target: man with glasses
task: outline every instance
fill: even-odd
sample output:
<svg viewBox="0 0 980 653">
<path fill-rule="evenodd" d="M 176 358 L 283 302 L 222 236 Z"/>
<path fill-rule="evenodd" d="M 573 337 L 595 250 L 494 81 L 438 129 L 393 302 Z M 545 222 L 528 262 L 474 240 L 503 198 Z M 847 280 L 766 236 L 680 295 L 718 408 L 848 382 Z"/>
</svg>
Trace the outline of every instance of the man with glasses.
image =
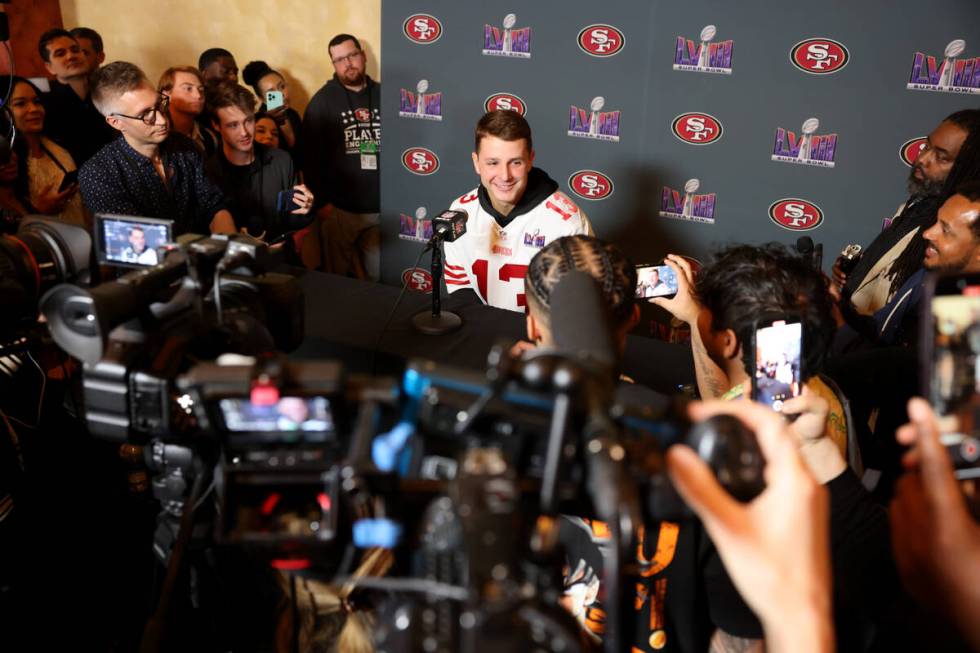
<svg viewBox="0 0 980 653">
<path fill-rule="evenodd" d="M 328 52 L 336 74 L 312 97 L 303 118 L 305 181 L 315 196 L 325 247 L 322 256 L 325 269 L 336 273 L 375 280 L 380 277 L 379 192 L 379 159 L 381 139 L 381 90 L 379 84 L 365 74 L 366 57 L 358 40 L 349 34 L 339 34 L 329 41 Z"/>
<path fill-rule="evenodd" d="M 38 45 L 38 52 L 47 70 L 55 79 L 49 82 L 51 90 L 42 97 L 45 107 L 45 131 L 47 135 L 67 149 L 79 167 L 102 147 L 117 135 L 105 122 L 92 103 L 90 96 L 89 65 L 82 47 L 73 35 L 64 29 L 56 28 L 41 34 Z"/>
<path fill-rule="evenodd" d="M 232 233 L 236 231 L 231 214 L 226 208 L 222 192 L 205 177 L 201 156 L 191 140 L 180 134 L 171 132 L 167 115 L 169 98 L 158 93 L 139 68 L 129 62 L 114 62 L 99 69 L 92 77 L 92 99 L 96 107 L 105 117 L 105 121 L 122 136 L 104 147 L 80 169 L 79 182 L 84 201 L 92 212 L 152 217 L 175 220 L 175 235 L 186 232 L 203 233 Z"/>
</svg>

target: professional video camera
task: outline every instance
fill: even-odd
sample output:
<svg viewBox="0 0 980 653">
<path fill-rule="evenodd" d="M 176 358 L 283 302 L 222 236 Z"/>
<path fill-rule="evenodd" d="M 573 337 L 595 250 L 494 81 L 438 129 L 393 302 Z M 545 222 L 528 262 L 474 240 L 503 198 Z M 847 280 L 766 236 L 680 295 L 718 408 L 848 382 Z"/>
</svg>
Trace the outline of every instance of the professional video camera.
<svg viewBox="0 0 980 653">
<path fill-rule="evenodd" d="M 374 636 L 379 651 L 589 650 L 574 619 L 560 607 L 563 557 L 558 547 L 559 513 L 594 516 L 608 525 L 613 545 L 604 561 L 604 592 L 608 598 L 605 650 L 619 651 L 632 627 L 628 578 L 638 529 L 645 523 L 678 515 L 681 504 L 665 476 L 663 453 L 670 444 L 684 440 L 703 456 L 734 495 L 747 501 L 762 490 L 762 458 L 753 437 L 737 420 L 719 418 L 690 428 L 680 405 L 667 401 L 635 408 L 616 401 L 613 347 L 595 283 L 587 274 L 569 273 L 553 289 L 551 321 L 559 348 L 519 359 L 500 347 L 492 352 L 486 378 L 424 362 L 412 363 L 404 377 L 404 421 L 371 443 L 372 464 L 354 456 L 349 481 L 382 502 L 381 516 L 356 520 L 352 536 L 358 547 L 380 547 L 396 550 L 398 577 L 357 579 L 361 591 L 383 590 L 388 598 L 380 602 Z M 393 492 L 390 474 L 400 477 Z"/>
<path fill-rule="evenodd" d="M 0 354 L 26 348 L 40 333 L 38 326 L 38 303 L 43 294 L 56 284 L 67 282 L 88 283 L 91 239 L 87 231 L 80 227 L 63 223 L 54 219 L 37 216 L 29 216 L 21 219 L 17 233 L 0 235 L 0 304 L 3 308 L 3 315 L 0 319 Z"/>
<path fill-rule="evenodd" d="M 301 289 L 293 277 L 264 270 L 269 255 L 265 245 L 241 236 L 183 236 L 180 243 L 161 246 L 162 263 L 142 268 L 90 289 L 64 283 L 51 289 L 42 297 L 41 310 L 48 321 L 53 339 L 61 348 L 85 363 L 83 384 L 86 418 L 91 434 L 110 440 L 144 442 L 150 438 L 179 438 L 185 426 L 174 389 L 175 378 L 196 360 L 210 360 L 225 352 L 252 354 L 292 350 L 303 337 L 304 307 Z"/>
</svg>

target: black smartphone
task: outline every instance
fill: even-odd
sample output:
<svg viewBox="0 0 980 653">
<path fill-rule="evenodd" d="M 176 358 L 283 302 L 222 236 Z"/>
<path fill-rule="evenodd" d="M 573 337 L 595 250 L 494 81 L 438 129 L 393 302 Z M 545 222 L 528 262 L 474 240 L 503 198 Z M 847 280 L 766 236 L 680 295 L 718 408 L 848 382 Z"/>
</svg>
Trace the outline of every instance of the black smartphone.
<svg viewBox="0 0 980 653">
<path fill-rule="evenodd" d="M 800 395 L 802 390 L 803 342 L 803 325 L 798 317 L 787 317 L 778 319 L 761 321 L 757 324 L 754 332 L 753 351 L 752 398 L 780 412 L 785 401 Z"/>
<path fill-rule="evenodd" d="M 292 200 L 297 192 L 296 189 L 286 189 L 279 192 L 277 196 L 277 210 L 280 215 L 284 216 L 299 208 L 301 208 Z"/>
<path fill-rule="evenodd" d="M 71 186 L 77 183 L 78 175 L 78 170 L 76 169 L 65 173 L 62 181 L 59 187 L 58 192 L 63 192 Z"/>
<path fill-rule="evenodd" d="M 956 416 L 960 427 L 956 433 L 942 434 L 941 439 L 951 456 L 959 478 L 980 478 L 976 437 L 980 434 L 980 335 L 980 273 L 970 275 L 932 276 L 926 281 L 921 322 L 921 374 L 923 395 L 927 397 L 938 416 Z"/>
<path fill-rule="evenodd" d="M 644 264 L 636 266 L 637 279 L 636 298 L 669 297 L 675 296 L 678 290 L 678 282 L 675 271 L 669 266 L 664 264 Z"/>
</svg>

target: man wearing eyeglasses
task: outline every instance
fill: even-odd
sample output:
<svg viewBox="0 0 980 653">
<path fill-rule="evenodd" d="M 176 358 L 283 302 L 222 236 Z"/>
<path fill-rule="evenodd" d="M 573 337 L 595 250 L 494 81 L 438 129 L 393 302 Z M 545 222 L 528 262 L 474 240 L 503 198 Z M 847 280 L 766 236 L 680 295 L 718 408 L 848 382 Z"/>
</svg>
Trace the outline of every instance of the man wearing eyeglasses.
<svg viewBox="0 0 980 653">
<path fill-rule="evenodd" d="M 340 34 L 331 39 L 327 49 L 336 74 L 313 96 L 303 118 L 305 181 L 315 196 L 325 247 L 322 256 L 325 269 L 340 274 L 377 280 L 380 274 L 379 195 L 379 160 L 381 140 L 380 104 L 381 100 L 380 84 L 369 78 L 365 73 L 366 58 L 359 41 L 349 34 Z"/>
<path fill-rule="evenodd" d="M 68 150 L 76 164 L 80 166 L 118 134 L 108 126 L 93 105 L 90 97 L 89 66 L 82 48 L 75 37 L 64 29 L 56 28 L 41 34 L 38 45 L 38 51 L 47 71 L 56 79 L 49 81 L 50 91 L 42 97 L 45 107 L 45 133 Z"/>
<path fill-rule="evenodd" d="M 180 134 L 171 132 L 167 115 L 169 98 L 159 94 L 138 67 L 128 62 L 114 62 L 99 69 L 92 77 L 92 100 L 108 124 L 123 136 L 104 147 L 80 169 L 79 184 L 84 201 L 92 212 L 174 219 L 174 235 L 186 232 L 201 233 L 235 233 L 235 226 L 221 191 L 205 176 L 201 156 L 191 140 Z"/>
</svg>

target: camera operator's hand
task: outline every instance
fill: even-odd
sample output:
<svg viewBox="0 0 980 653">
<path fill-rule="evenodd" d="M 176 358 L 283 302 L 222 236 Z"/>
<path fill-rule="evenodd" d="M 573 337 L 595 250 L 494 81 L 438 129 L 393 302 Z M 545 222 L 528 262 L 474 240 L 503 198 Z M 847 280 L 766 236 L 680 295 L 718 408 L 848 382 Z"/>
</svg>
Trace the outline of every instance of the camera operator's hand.
<svg viewBox="0 0 980 653">
<path fill-rule="evenodd" d="M 293 195 L 293 202 L 299 207 L 291 211 L 292 214 L 303 215 L 308 214 L 312 209 L 314 201 L 313 193 L 303 184 L 297 184 L 292 189 L 297 192 Z"/>
<path fill-rule="evenodd" d="M 785 401 L 781 413 L 788 416 L 795 414 L 796 418 L 788 427 L 797 442 L 800 454 L 814 478 L 822 485 L 837 477 L 846 469 L 847 463 L 834 441 L 827 434 L 826 429 L 830 406 L 827 400 L 819 396 L 804 385 L 800 396 Z"/>
<path fill-rule="evenodd" d="M 692 328 L 696 328 L 698 316 L 701 308 L 693 293 L 694 276 L 689 262 L 679 255 L 668 254 L 665 258 L 665 262 L 674 272 L 677 279 L 678 287 L 676 295 L 671 298 L 656 297 L 649 299 L 650 303 L 656 304 L 669 312 L 675 317 L 689 324 Z"/>
<path fill-rule="evenodd" d="M 940 423 L 927 402 L 919 397 L 909 400 L 908 411 L 911 423 L 900 428 L 895 436 L 900 444 L 913 446 L 902 461 L 907 473 L 899 479 L 890 509 L 895 557 L 903 581 L 910 592 L 925 605 L 940 609 L 949 616 L 974 648 L 980 650 L 980 527 L 970 515 L 947 453 L 939 439 Z"/>
<path fill-rule="evenodd" d="M 69 199 L 78 191 L 78 184 L 74 183 L 63 191 L 57 191 L 57 183 L 53 182 L 41 190 L 33 203 L 36 210 L 43 215 L 56 215 L 61 213 Z"/>
<path fill-rule="evenodd" d="M 832 651 L 834 643 L 831 609 L 829 534 L 829 494 L 810 475 L 797 450 L 795 439 L 783 418 L 764 406 L 748 401 L 693 403 L 690 410 L 692 419 L 698 420 L 719 414 L 730 414 L 754 430 L 766 462 L 765 472 L 766 489 L 748 505 L 738 502 L 723 489 L 708 466 L 690 449 L 682 445 L 671 446 L 667 455 L 668 470 L 675 486 L 688 504 L 699 516 L 716 546 L 730 576 L 741 594 L 763 623 L 768 651 Z"/>
</svg>

